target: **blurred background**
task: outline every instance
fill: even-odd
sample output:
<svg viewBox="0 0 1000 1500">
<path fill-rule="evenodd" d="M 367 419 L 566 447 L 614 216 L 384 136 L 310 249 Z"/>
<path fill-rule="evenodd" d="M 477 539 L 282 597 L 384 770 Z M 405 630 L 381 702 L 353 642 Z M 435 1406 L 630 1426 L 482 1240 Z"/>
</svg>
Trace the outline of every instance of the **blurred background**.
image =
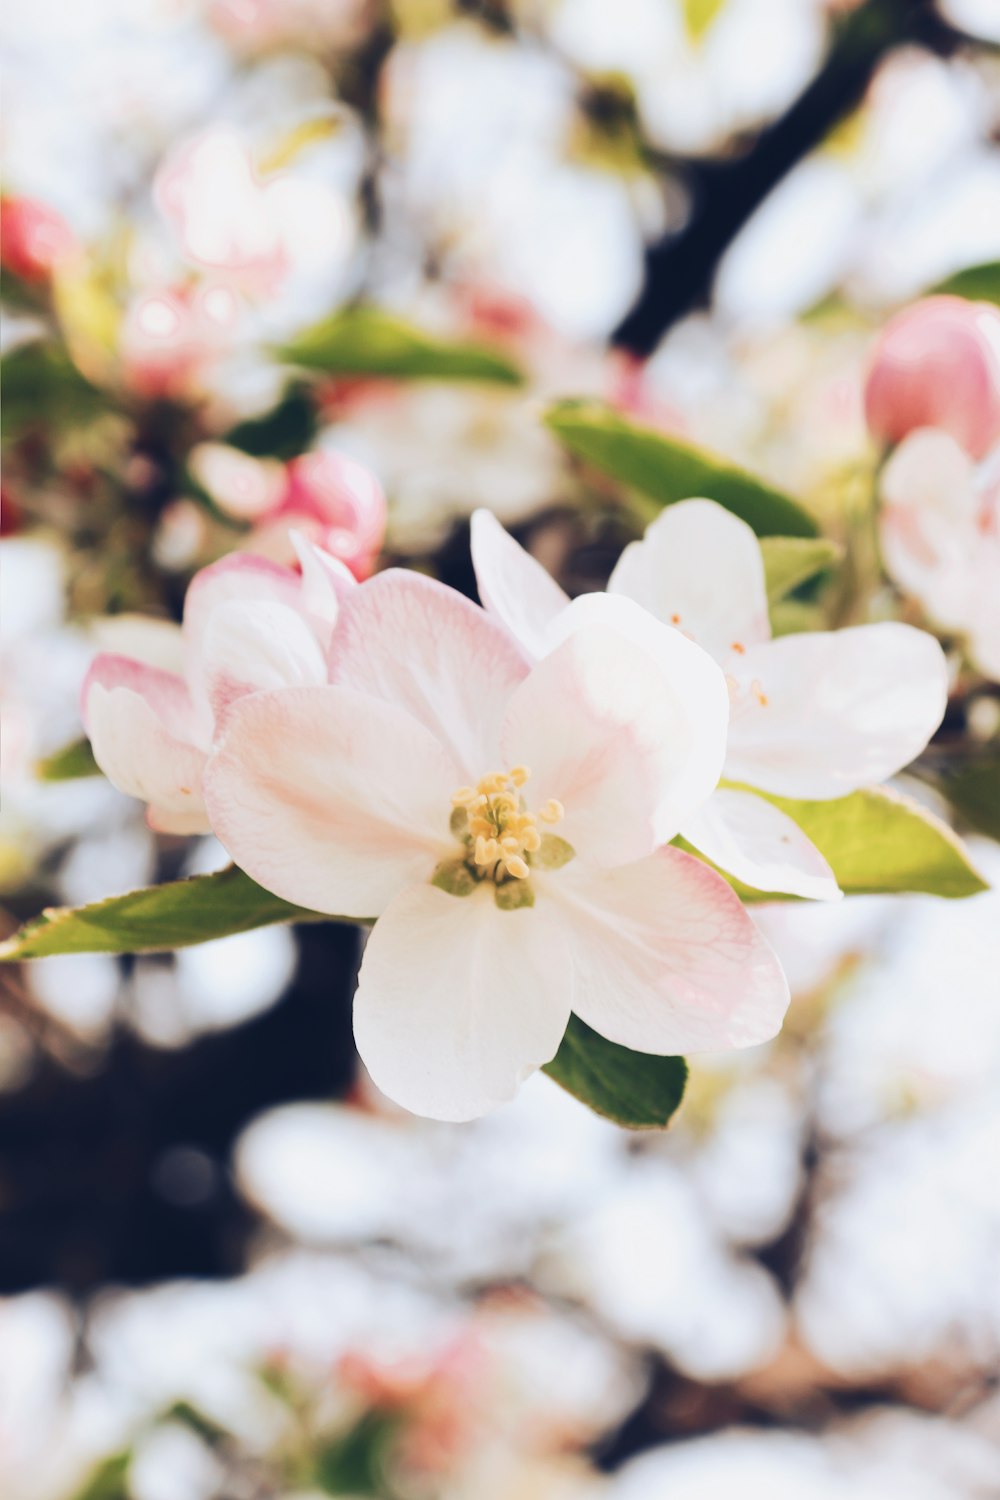
<svg viewBox="0 0 1000 1500">
<path fill-rule="evenodd" d="M 176 619 L 192 571 L 237 546 L 286 560 L 289 518 L 326 541 L 361 577 L 382 554 L 472 590 L 466 516 L 486 504 L 573 590 L 597 586 L 640 521 L 627 498 L 569 460 L 539 420 L 554 397 L 584 394 L 727 455 L 788 489 L 849 544 L 865 532 L 878 459 L 862 420 L 861 376 L 874 331 L 902 303 L 1000 254 L 1000 4 L 982 0 L 35 0 L 6 10 L 3 131 L 4 485 L 0 918 L 6 931 L 35 912 L 226 863 L 213 841 L 153 834 L 134 804 L 82 765 L 77 693 L 88 662 L 135 613 Z M 686 1104 L 669 1134 L 628 1136 L 537 1075 L 508 1109 L 468 1127 L 415 1120 L 380 1098 L 355 1063 L 349 1012 L 360 939 L 351 927 L 270 928 L 166 956 L 53 958 L 0 973 L 0 1494 L 7 1500 L 299 1500 L 330 1494 L 398 1500 L 709 1500 L 738 1493 L 747 1500 L 980 1500 L 1000 1492 L 1000 894 L 969 899 L 853 898 L 836 907 L 768 906 L 759 919 L 786 962 L 795 997 L 783 1035 L 746 1055 L 695 1060 Z M 330 509 L 325 461 L 334 452 L 365 464 L 386 493 L 353 514 Z M 853 586 L 822 605 L 838 624 L 880 605 L 857 544 Z M 996 843 L 970 844 L 987 879 L 1000 878 Z"/>
</svg>

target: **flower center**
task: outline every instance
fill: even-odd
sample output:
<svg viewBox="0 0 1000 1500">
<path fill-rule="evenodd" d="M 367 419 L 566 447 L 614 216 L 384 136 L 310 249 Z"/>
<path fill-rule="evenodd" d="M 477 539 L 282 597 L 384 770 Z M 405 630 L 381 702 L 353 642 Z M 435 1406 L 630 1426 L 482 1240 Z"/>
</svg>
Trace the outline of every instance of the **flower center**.
<svg viewBox="0 0 1000 1500">
<path fill-rule="evenodd" d="M 556 799 L 550 799 L 535 813 L 526 810 L 522 789 L 531 776 L 528 768 L 519 764 L 508 771 L 489 773 L 474 786 L 460 786 L 453 795 L 452 830 L 467 844 L 471 857 L 468 862 L 478 879 L 490 878 L 498 884 L 507 879 L 526 880 L 530 874 L 530 859 L 543 849 L 543 835 L 537 823 L 556 824 L 564 817 L 564 809 Z"/>
</svg>

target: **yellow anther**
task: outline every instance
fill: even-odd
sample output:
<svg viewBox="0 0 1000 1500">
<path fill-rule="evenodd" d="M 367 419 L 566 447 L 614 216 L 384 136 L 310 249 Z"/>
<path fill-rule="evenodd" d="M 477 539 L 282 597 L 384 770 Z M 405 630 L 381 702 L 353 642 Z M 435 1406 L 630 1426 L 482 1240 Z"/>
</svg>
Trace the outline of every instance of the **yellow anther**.
<svg viewBox="0 0 1000 1500">
<path fill-rule="evenodd" d="M 760 706 L 768 706 L 769 701 L 763 689 L 759 679 L 754 679 L 751 685 L 751 690 Z"/>
<path fill-rule="evenodd" d="M 477 796 L 477 789 L 471 786 L 462 786 L 455 791 L 452 795 L 452 805 L 458 807 L 468 807 L 474 800 Z"/>
<path fill-rule="evenodd" d="M 477 794 L 474 798 L 468 805 L 470 810 L 480 810 L 488 807 L 488 797 L 483 794 Z"/>
<path fill-rule="evenodd" d="M 504 860 L 505 867 L 508 873 L 512 876 L 518 879 L 527 879 L 530 873 L 529 868 L 524 859 L 517 855 L 510 855 Z"/>
<path fill-rule="evenodd" d="M 530 772 L 529 768 L 520 764 L 512 768 L 509 777 L 516 787 L 522 787 L 530 777 Z"/>
<path fill-rule="evenodd" d="M 494 809 L 498 811 L 516 811 L 518 804 L 518 798 L 513 794 L 506 791 L 501 791 L 493 796 L 492 801 Z"/>
<path fill-rule="evenodd" d="M 480 793 L 491 795 L 502 790 L 506 786 L 507 776 L 503 773 L 491 773 L 479 780 L 478 787 Z"/>
<path fill-rule="evenodd" d="M 559 822 L 565 816 L 565 809 L 559 799 L 552 798 L 547 800 L 539 810 L 538 815 L 542 821 L 550 824 Z"/>
<path fill-rule="evenodd" d="M 492 833 L 493 827 L 489 820 L 479 816 L 475 816 L 469 820 L 468 829 L 469 833 L 474 839 L 480 837 L 489 837 Z"/>
<path fill-rule="evenodd" d="M 541 846 L 541 836 L 536 827 L 532 826 L 523 831 L 520 837 L 521 844 L 524 850 L 530 853 L 537 852 Z"/>
<path fill-rule="evenodd" d="M 476 865 L 486 865 L 495 863 L 501 853 L 496 838 L 485 838 L 481 836 L 476 841 L 475 859 Z"/>
<path fill-rule="evenodd" d="M 500 840 L 500 845 L 502 850 L 507 854 L 517 854 L 521 852 L 522 846 L 520 839 L 512 834 L 506 834 Z"/>
</svg>

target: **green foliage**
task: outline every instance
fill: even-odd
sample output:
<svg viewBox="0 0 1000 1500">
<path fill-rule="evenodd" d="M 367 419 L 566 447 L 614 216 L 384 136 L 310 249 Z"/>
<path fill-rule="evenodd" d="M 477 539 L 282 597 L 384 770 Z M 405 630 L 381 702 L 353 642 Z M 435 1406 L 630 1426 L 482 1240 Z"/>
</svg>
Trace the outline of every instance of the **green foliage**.
<svg viewBox="0 0 1000 1500">
<path fill-rule="evenodd" d="M 79 908 L 49 908 L 0 945 L 0 961 L 15 961 L 68 953 L 91 952 L 127 953 L 166 951 L 281 922 L 335 920 L 290 904 L 262 889 L 235 866 L 223 871 L 137 890 Z"/>
<path fill-rule="evenodd" d="M 680 1104 L 687 1079 L 687 1066 L 683 1057 L 662 1057 L 635 1052 L 605 1039 L 574 1015 L 570 1021 L 557 1055 L 543 1070 L 562 1087 L 596 1112 L 627 1128 L 636 1129 L 665 1128 Z"/>
<path fill-rule="evenodd" d="M 838 563 L 843 558 L 843 549 L 838 543 L 822 538 L 811 539 L 796 537 L 762 537 L 760 543 L 764 564 L 768 602 L 774 603 L 782 599 L 801 584 Z"/>
<path fill-rule="evenodd" d="M 76 1493 L 73 1500 L 129 1500 L 127 1477 L 132 1455 L 129 1450 L 105 1459 L 91 1472 L 82 1489 Z"/>
<path fill-rule="evenodd" d="M 25 431 L 36 428 L 46 431 L 84 425 L 100 415 L 107 409 L 105 396 L 83 376 L 64 351 L 52 344 L 36 341 L 16 347 L 0 361 L 0 378 L 3 394 L 0 429 L 5 442 L 18 437 Z"/>
<path fill-rule="evenodd" d="M 657 509 L 685 498 L 704 497 L 713 499 L 746 521 L 759 536 L 814 537 L 818 530 L 811 516 L 797 501 L 725 460 L 671 436 L 634 424 L 603 403 L 582 400 L 558 402 L 546 415 L 546 422 L 570 452 L 656 503 Z"/>
<path fill-rule="evenodd" d="M 86 738 L 81 738 L 38 762 L 35 772 L 39 778 L 46 781 L 60 781 L 77 779 L 100 774 L 100 770 L 94 758 L 90 743 Z"/>
<path fill-rule="evenodd" d="M 394 1415 L 375 1410 L 365 1413 L 351 1429 L 321 1447 L 316 1456 L 313 1480 L 317 1488 L 324 1494 L 353 1497 L 386 1495 L 386 1473 L 390 1451 L 398 1433 L 399 1421 Z"/>
<path fill-rule="evenodd" d="M 971 829 L 1000 841 L 1000 759 L 981 762 L 946 778 L 940 785 L 940 789 Z"/>
<path fill-rule="evenodd" d="M 804 831 L 825 856 L 845 894 L 926 893 L 954 899 L 974 895 L 988 888 L 974 867 L 961 841 L 941 820 L 916 803 L 888 789 L 862 790 L 832 801 L 803 801 L 770 796 L 766 799 L 787 813 Z M 747 901 L 788 899 L 774 893 L 757 892 L 738 886 L 739 895 Z"/>
<path fill-rule="evenodd" d="M 278 357 L 291 365 L 327 375 L 490 382 L 513 386 L 522 384 L 523 374 L 507 356 L 477 342 L 446 342 L 435 339 L 390 314 L 370 306 L 356 306 L 337 313 L 306 330 L 277 350 Z"/>
<path fill-rule="evenodd" d="M 974 301 L 988 301 L 1000 305 L 1000 261 L 993 261 L 969 267 L 952 275 L 931 289 L 933 293 L 957 295 Z"/>
<path fill-rule="evenodd" d="M 245 420 L 232 428 L 223 436 L 222 441 L 254 457 L 271 457 L 286 460 L 296 457 L 308 449 L 316 434 L 317 424 L 315 408 L 306 390 L 293 383 L 273 409 L 261 416 Z"/>
</svg>

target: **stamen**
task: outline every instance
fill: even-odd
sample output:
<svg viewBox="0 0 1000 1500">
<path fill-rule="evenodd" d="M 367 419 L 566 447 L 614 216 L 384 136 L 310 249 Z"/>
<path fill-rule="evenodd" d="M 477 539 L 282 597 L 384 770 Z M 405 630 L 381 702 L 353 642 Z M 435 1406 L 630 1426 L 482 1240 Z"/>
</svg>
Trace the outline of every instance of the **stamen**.
<svg viewBox="0 0 1000 1500">
<path fill-rule="evenodd" d="M 507 872 L 512 876 L 518 879 L 527 879 L 530 873 L 529 868 L 524 859 L 517 855 L 508 855 L 504 862 Z"/>
<path fill-rule="evenodd" d="M 536 828 L 533 826 L 526 829 L 520 836 L 523 849 L 527 852 L 532 853 L 537 852 L 541 846 L 541 836 Z"/>
<path fill-rule="evenodd" d="M 547 800 L 539 810 L 538 815 L 543 822 L 553 824 L 559 822 L 565 815 L 565 808 L 558 799 L 552 798 Z"/>
<path fill-rule="evenodd" d="M 746 655 L 746 648 L 740 641 L 733 641 L 730 648 L 734 652 L 740 655 Z"/>
<path fill-rule="evenodd" d="M 763 689 L 759 679 L 755 678 L 751 685 L 751 690 L 760 706 L 765 707 L 769 705 L 769 700 Z"/>
<path fill-rule="evenodd" d="M 456 807 L 469 807 L 477 797 L 477 789 L 471 786 L 462 786 L 455 791 L 452 795 L 452 805 Z"/>
<path fill-rule="evenodd" d="M 518 789 L 523 786 L 530 777 L 530 772 L 529 768 L 522 764 L 514 766 L 509 774 L 509 778 Z"/>
</svg>

